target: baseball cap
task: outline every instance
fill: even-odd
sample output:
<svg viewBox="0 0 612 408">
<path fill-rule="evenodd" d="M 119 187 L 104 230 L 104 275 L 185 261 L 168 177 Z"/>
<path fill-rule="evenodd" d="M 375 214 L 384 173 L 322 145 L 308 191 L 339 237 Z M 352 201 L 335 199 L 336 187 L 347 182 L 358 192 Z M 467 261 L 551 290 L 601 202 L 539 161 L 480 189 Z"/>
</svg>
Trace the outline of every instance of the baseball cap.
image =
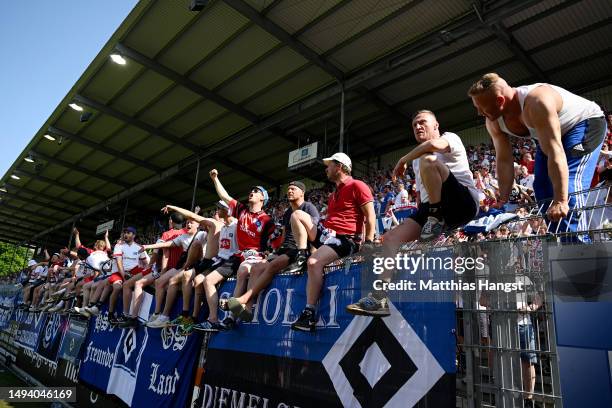
<svg viewBox="0 0 612 408">
<path fill-rule="evenodd" d="M 229 210 L 229 207 L 225 201 L 221 200 L 220 200 L 215 204 L 218 208 L 222 209 Z"/>
<path fill-rule="evenodd" d="M 263 205 L 265 206 L 267 203 L 269 199 L 269 196 L 267 191 L 264 187 L 257 185 L 259 186 L 254 186 L 253 189 L 257 189 L 262 192 L 264 199 Z"/>
<path fill-rule="evenodd" d="M 30 259 L 32 260 L 29 260 L 27 266 L 30 267 L 36 265 L 37 263 L 34 259 Z"/>
<path fill-rule="evenodd" d="M 328 161 L 336 161 L 346 166 L 351 170 L 352 168 L 352 164 L 351 160 L 347 154 L 339 152 L 332 155 L 332 156 L 328 158 L 324 158 L 323 161 L 326 165 Z"/>
<path fill-rule="evenodd" d="M 133 233 L 135 236 L 137 233 L 137 232 L 136 228 L 132 226 L 129 226 L 123 229 L 123 231 L 125 231 Z"/>
<path fill-rule="evenodd" d="M 293 181 L 289 183 L 288 186 L 293 186 L 297 187 L 303 191 L 304 192 L 306 191 L 306 187 L 304 183 L 300 181 Z"/>
</svg>

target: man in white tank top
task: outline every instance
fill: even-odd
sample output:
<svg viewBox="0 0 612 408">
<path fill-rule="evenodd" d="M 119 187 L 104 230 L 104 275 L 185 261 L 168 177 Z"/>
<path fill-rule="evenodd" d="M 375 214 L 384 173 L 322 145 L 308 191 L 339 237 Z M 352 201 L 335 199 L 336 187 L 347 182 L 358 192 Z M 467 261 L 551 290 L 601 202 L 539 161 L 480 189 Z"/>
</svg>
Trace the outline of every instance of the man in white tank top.
<svg viewBox="0 0 612 408">
<path fill-rule="evenodd" d="M 606 131 L 606 124 L 603 113 L 597 104 L 556 86 L 540 83 L 512 88 L 505 80 L 494 73 L 484 74 L 467 92 L 479 114 L 486 117 L 486 127 L 495 145 L 498 177 L 502 204 L 508 200 L 513 184 L 513 164 L 512 149 L 509 136 L 538 139 L 538 148 L 536 152 L 534 190 L 537 200 L 551 199 L 543 209 L 551 222 L 549 229 L 553 231 L 583 231 L 588 229 L 587 217 L 576 213 L 569 217 L 570 209 L 584 207 L 586 200 L 586 194 L 569 195 L 575 192 L 588 190 L 594 173 L 597 159 Z"/>
</svg>

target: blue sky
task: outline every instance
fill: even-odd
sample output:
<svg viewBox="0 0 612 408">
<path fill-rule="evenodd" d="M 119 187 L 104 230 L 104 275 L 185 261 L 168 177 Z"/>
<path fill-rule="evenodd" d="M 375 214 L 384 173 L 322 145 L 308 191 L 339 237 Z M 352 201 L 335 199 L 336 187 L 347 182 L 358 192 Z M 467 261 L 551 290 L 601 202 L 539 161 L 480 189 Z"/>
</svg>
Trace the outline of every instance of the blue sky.
<svg viewBox="0 0 612 408">
<path fill-rule="evenodd" d="M 0 54 L 2 58 L 0 65 L 0 86 L 1 98 L 0 121 L 2 128 L 0 135 L 1 144 L 0 153 L 0 177 L 5 173 L 107 41 L 136 4 L 137 0 L 37 0 L 31 1 L 9 0 L 0 2 Z"/>
</svg>

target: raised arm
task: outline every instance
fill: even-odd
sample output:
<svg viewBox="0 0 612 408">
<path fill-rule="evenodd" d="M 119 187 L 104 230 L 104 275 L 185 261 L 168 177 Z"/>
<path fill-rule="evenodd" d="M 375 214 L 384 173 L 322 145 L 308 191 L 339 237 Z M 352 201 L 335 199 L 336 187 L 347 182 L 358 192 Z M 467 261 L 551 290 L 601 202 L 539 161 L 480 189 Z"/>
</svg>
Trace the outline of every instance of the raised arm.
<svg viewBox="0 0 612 408">
<path fill-rule="evenodd" d="M 108 228 L 105 232 L 105 250 L 109 251 L 112 247 L 109 238 L 109 231 Z"/>
<path fill-rule="evenodd" d="M 221 183 L 218 176 L 218 172 L 216 169 L 212 169 L 209 173 L 215 187 L 215 189 L 220 199 L 221 199 L 228 204 L 234 199 L 230 196 Z"/>
<path fill-rule="evenodd" d="M 75 241 L 75 246 L 78 248 L 82 246 L 82 244 L 80 238 L 80 234 L 79 230 L 75 227 L 73 230 L 73 233 Z"/>
</svg>

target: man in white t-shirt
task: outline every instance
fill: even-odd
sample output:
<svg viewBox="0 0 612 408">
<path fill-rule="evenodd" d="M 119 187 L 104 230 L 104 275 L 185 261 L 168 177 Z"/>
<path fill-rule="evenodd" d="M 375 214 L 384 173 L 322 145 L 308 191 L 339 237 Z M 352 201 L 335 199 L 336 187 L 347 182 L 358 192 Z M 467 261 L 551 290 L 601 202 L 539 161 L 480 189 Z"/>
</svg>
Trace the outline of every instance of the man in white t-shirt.
<svg viewBox="0 0 612 408">
<path fill-rule="evenodd" d="M 525 187 L 530 190 L 533 191 L 533 186 L 535 177 L 534 174 L 529 174 L 528 169 L 526 166 L 521 166 L 520 169 L 520 179 L 519 184 L 524 187 Z"/>
<path fill-rule="evenodd" d="M 426 240 L 432 239 L 447 229 L 456 228 L 469 222 L 477 215 L 479 208 L 479 193 L 475 186 L 464 146 L 458 135 L 448 132 L 440 133 L 439 124 L 434 113 L 427 110 L 419 110 L 413 115 L 412 125 L 415 137 L 420 144 L 399 160 L 393 172 L 394 178 L 402 177 L 411 161 L 414 169 L 418 196 L 418 210 L 403 223 L 383 236 L 385 257 L 394 257 L 402 243 L 413 241 L 417 239 Z M 376 291 L 347 307 L 348 312 L 354 314 L 384 317 L 389 315 L 387 294 L 382 291 Z M 380 277 L 384 281 L 390 281 L 394 271 L 386 270 Z"/>
<path fill-rule="evenodd" d="M 187 258 L 188 252 L 194 252 L 197 248 L 197 253 L 200 258 L 205 252 L 205 248 L 207 239 L 207 232 L 203 231 L 199 231 L 199 223 L 192 218 L 188 218 L 186 225 L 188 232 L 178 236 L 171 241 L 147 245 L 142 246 L 145 249 L 153 249 L 179 247 L 183 249 L 183 260 L 174 268 L 170 269 L 161 275 L 155 282 L 155 296 L 156 304 L 154 313 L 146 324 L 149 327 L 158 328 L 162 328 L 166 326 L 170 323 L 169 316 L 162 313 L 165 304 L 171 305 L 176 295 L 176 291 L 170 292 L 168 288 L 171 279 L 185 272 L 184 267 L 188 260 Z"/>
</svg>

